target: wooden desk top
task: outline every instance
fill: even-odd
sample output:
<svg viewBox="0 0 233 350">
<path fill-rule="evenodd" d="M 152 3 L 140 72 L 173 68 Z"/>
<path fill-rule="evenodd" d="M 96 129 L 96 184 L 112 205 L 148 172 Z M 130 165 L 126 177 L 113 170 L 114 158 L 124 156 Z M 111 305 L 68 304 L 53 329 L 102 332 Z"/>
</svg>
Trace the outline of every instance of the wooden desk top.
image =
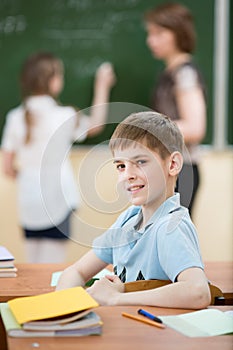
<svg viewBox="0 0 233 350">
<path fill-rule="evenodd" d="M 0 278 L 0 302 L 5 302 L 13 298 L 23 296 L 27 296 L 50 292 L 55 288 L 50 287 L 52 273 L 54 272 L 63 270 L 68 264 L 28 264 L 16 264 L 18 271 L 18 276 L 15 278 Z M 233 262 L 205 262 L 205 268 L 206 274 L 211 283 L 216 285 L 224 292 L 233 292 Z"/>
<path fill-rule="evenodd" d="M 54 290 L 54 288 L 50 286 L 52 273 L 54 272 L 63 270 L 68 264 L 28 264 L 14 264 L 18 268 L 17 277 L 13 278 L 0 278 L 0 302 L 5 302 L 11 299 L 18 297 L 24 296 L 28 296 L 50 292 Z"/>
<path fill-rule="evenodd" d="M 211 350 L 232 350 L 233 336 L 228 336 L 201 338 L 188 338 L 168 328 L 162 330 L 122 317 L 120 312 L 124 311 L 135 314 L 138 307 L 129 306 L 125 307 L 99 307 L 98 312 L 104 322 L 103 335 L 99 336 L 76 338 L 16 338 L 12 338 L 8 337 L 8 350 L 29 350 L 39 346 L 39 350 L 58 350 L 60 349 L 71 350 L 79 348 L 81 350 L 98 349 L 102 350 L 109 349 L 113 350 L 134 349 L 140 349 L 142 348 L 163 350 L 202 349 L 211 346 Z M 15 297 L 33 295 L 49 292 L 55 289 L 50 286 L 52 272 L 63 270 L 68 264 L 15 264 L 18 268 L 18 276 L 15 278 L 0 278 L 0 302 L 4 302 Z M 233 262 L 206 262 L 206 273 L 209 280 L 225 292 L 233 292 Z M 190 312 L 190 310 L 171 309 L 161 308 L 148 308 L 155 314 L 160 315 L 177 314 L 186 312 Z M 0 328 L 1 350 L 7 349 L 3 326 L 0 318 Z M 218 308 L 226 310 L 227 306 Z"/>
<path fill-rule="evenodd" d="M 233 342 L 233 335 L 227 335 L 215 337 L 195 338 L 187 337 L 170 328 L 161 329 L 123 317 L 120 312 L 124 311 L 136 315 L 138 306 L 117 306 L 115 307 L 100 307 L 95 310 L 101 317 L 104 323 L 103 328 L 103 332 L 101 336 L 96 336 L 65 338 L 12 338 L 8 337 L 8 350 L 31 350 L 37 348 L 41 350 L 93 350 L 132 350 L 140 350 L 144 348 L 148 350 L 156 349 L 161 350 L 198 350 L 203 349 L 220 350 L 231 350 Z M 183 310 L 159 308 L 146 307 L 146 309 L 158 315 L 162 315 L 177 314 L 187 312 L 191 310 Z"/>
<path fill-rule="evenodd" d="M 224 262 L 220 261 L 218 262 L 205 262 L 205 270 L 207 277 L 211 283 L 215 285 L 220 288 L 223 292 L 233 292 L 233 262 Z"/>
</svg>

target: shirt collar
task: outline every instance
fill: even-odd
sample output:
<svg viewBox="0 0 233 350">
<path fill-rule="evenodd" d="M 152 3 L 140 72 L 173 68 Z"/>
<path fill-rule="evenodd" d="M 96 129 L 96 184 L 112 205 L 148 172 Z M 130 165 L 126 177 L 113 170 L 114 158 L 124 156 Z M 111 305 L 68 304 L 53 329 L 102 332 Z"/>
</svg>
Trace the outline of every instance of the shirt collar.
<svg viewBox="0 0 233 350">
<path fill-rule="evenodd" d="M 180 207 L 180 195 L 179 193 L 175 193 L 172 197 L 170 197 L 164 202 L 162 204 L 154 213 L 151 217 L 147 223 L 142 229 L 138 230 L 137 228 L 142 219 L 142 210 L 140 210 L 138 214 L 137 214 L 133 223 L 133 226 L 134 230 L 141 234 L 142 234 L 146 231 L 148 227 L 155 223 L 158 219 L 160 219 L 170 213 L 179 209 Z"/>
<path fill-rule="evenodd" d="M 26 108 L 39 110 L 41 109 L 45 109 L 49 106 L 53 106 L 56 105 L 56 101 L 50 96 L 48 95 L 35 95 L 37 96 L 32 96 L 28 97 L 25 101 L 25 104 Z"/>
<path fill-rule="evenodd" d="M 162 204 L 155 212 L 149 220 L 146 226 L 152 224 L 157 220 L 166 215 L 176 210 L 180 207 L 180 195 L 179 193 L 175 193 L 172 197 L 170 197 L 164 202 Z"/>
</svg>

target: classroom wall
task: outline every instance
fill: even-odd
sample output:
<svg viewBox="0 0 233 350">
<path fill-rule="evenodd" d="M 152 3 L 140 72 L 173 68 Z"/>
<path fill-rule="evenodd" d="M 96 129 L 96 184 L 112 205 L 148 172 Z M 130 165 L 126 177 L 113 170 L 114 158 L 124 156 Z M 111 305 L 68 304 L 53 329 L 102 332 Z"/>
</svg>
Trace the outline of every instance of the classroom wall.
<svg viewBox="0 0 233 350">
<path fill-rule="evenodd" d="M 127 205 L 124 197 L 118 196 L 115 184 L 116 180 L 108 149 L 104 147 L 98 148 L 81 147 L 72 150 L 71 157 L 72 163 L 77 180 L 81 182 L 81 203 L 79 211 L 74 215 L 72 223 L 72 238 L 67 245 L 67 261 L 73 261 L 82 255 L 89 249 L 92 239 L 111 225 L 119 214 Z M 200 166 L 202 180 L 194 212 L 194 221 L 198 230 L 203 259 L 207 261 L 228 261 L 233 260 L 233 171 L 233 151 L 216 152 L 210 149 L 203 148 L 202 160 Z M 15 182 L 3 176 L 0 169 L 0 244 L 5 245 L 16 256 L 16 262 L 25 262 L 24 249 L 22 234 L 18 225 L 16 202 L 16 186 Z"/>
</svg>

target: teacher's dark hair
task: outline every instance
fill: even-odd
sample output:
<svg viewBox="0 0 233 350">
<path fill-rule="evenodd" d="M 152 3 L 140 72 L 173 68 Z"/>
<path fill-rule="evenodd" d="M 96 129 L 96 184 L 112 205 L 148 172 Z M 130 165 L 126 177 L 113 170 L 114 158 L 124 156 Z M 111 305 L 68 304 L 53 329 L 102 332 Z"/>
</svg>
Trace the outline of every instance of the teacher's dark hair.
<svg viewBox="0 0 233 350">
<path fill-rule="evenodd" d="M 178 3 L 165 3 L 167 4 L 162 4 L 152 9 L 147 11 L 144 16 L 144 20 L 146 23 L 155 24 L 170 30 L 174 33 L 176 40 L 177 46 L 182 52 L 191 53 L 195 50 L 196 40 L 196 35 L 194 25 L 193 17 L 189 9 L 182 5 Z"/>
</svg>

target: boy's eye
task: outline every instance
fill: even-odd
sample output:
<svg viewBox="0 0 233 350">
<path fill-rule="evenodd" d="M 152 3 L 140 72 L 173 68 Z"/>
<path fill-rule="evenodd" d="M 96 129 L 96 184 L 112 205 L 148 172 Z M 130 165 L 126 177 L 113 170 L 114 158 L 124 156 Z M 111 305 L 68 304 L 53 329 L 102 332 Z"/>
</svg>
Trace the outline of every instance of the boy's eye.
<svg viewBox="0 0 233 350">
<path fill-rule="evenodd" d="M 118 168 L 116 169 L 120 171 L 123 170 L 125 167 L 126 166 L 122 163 L 118 164 L 117 164 L 116 168 Z"/>
<path fill-rule="evenodd" d="M 138 160 L 137 163 L 139 165 L 145 164 L 147 162 L 144 160 Z"/>
</svg>

